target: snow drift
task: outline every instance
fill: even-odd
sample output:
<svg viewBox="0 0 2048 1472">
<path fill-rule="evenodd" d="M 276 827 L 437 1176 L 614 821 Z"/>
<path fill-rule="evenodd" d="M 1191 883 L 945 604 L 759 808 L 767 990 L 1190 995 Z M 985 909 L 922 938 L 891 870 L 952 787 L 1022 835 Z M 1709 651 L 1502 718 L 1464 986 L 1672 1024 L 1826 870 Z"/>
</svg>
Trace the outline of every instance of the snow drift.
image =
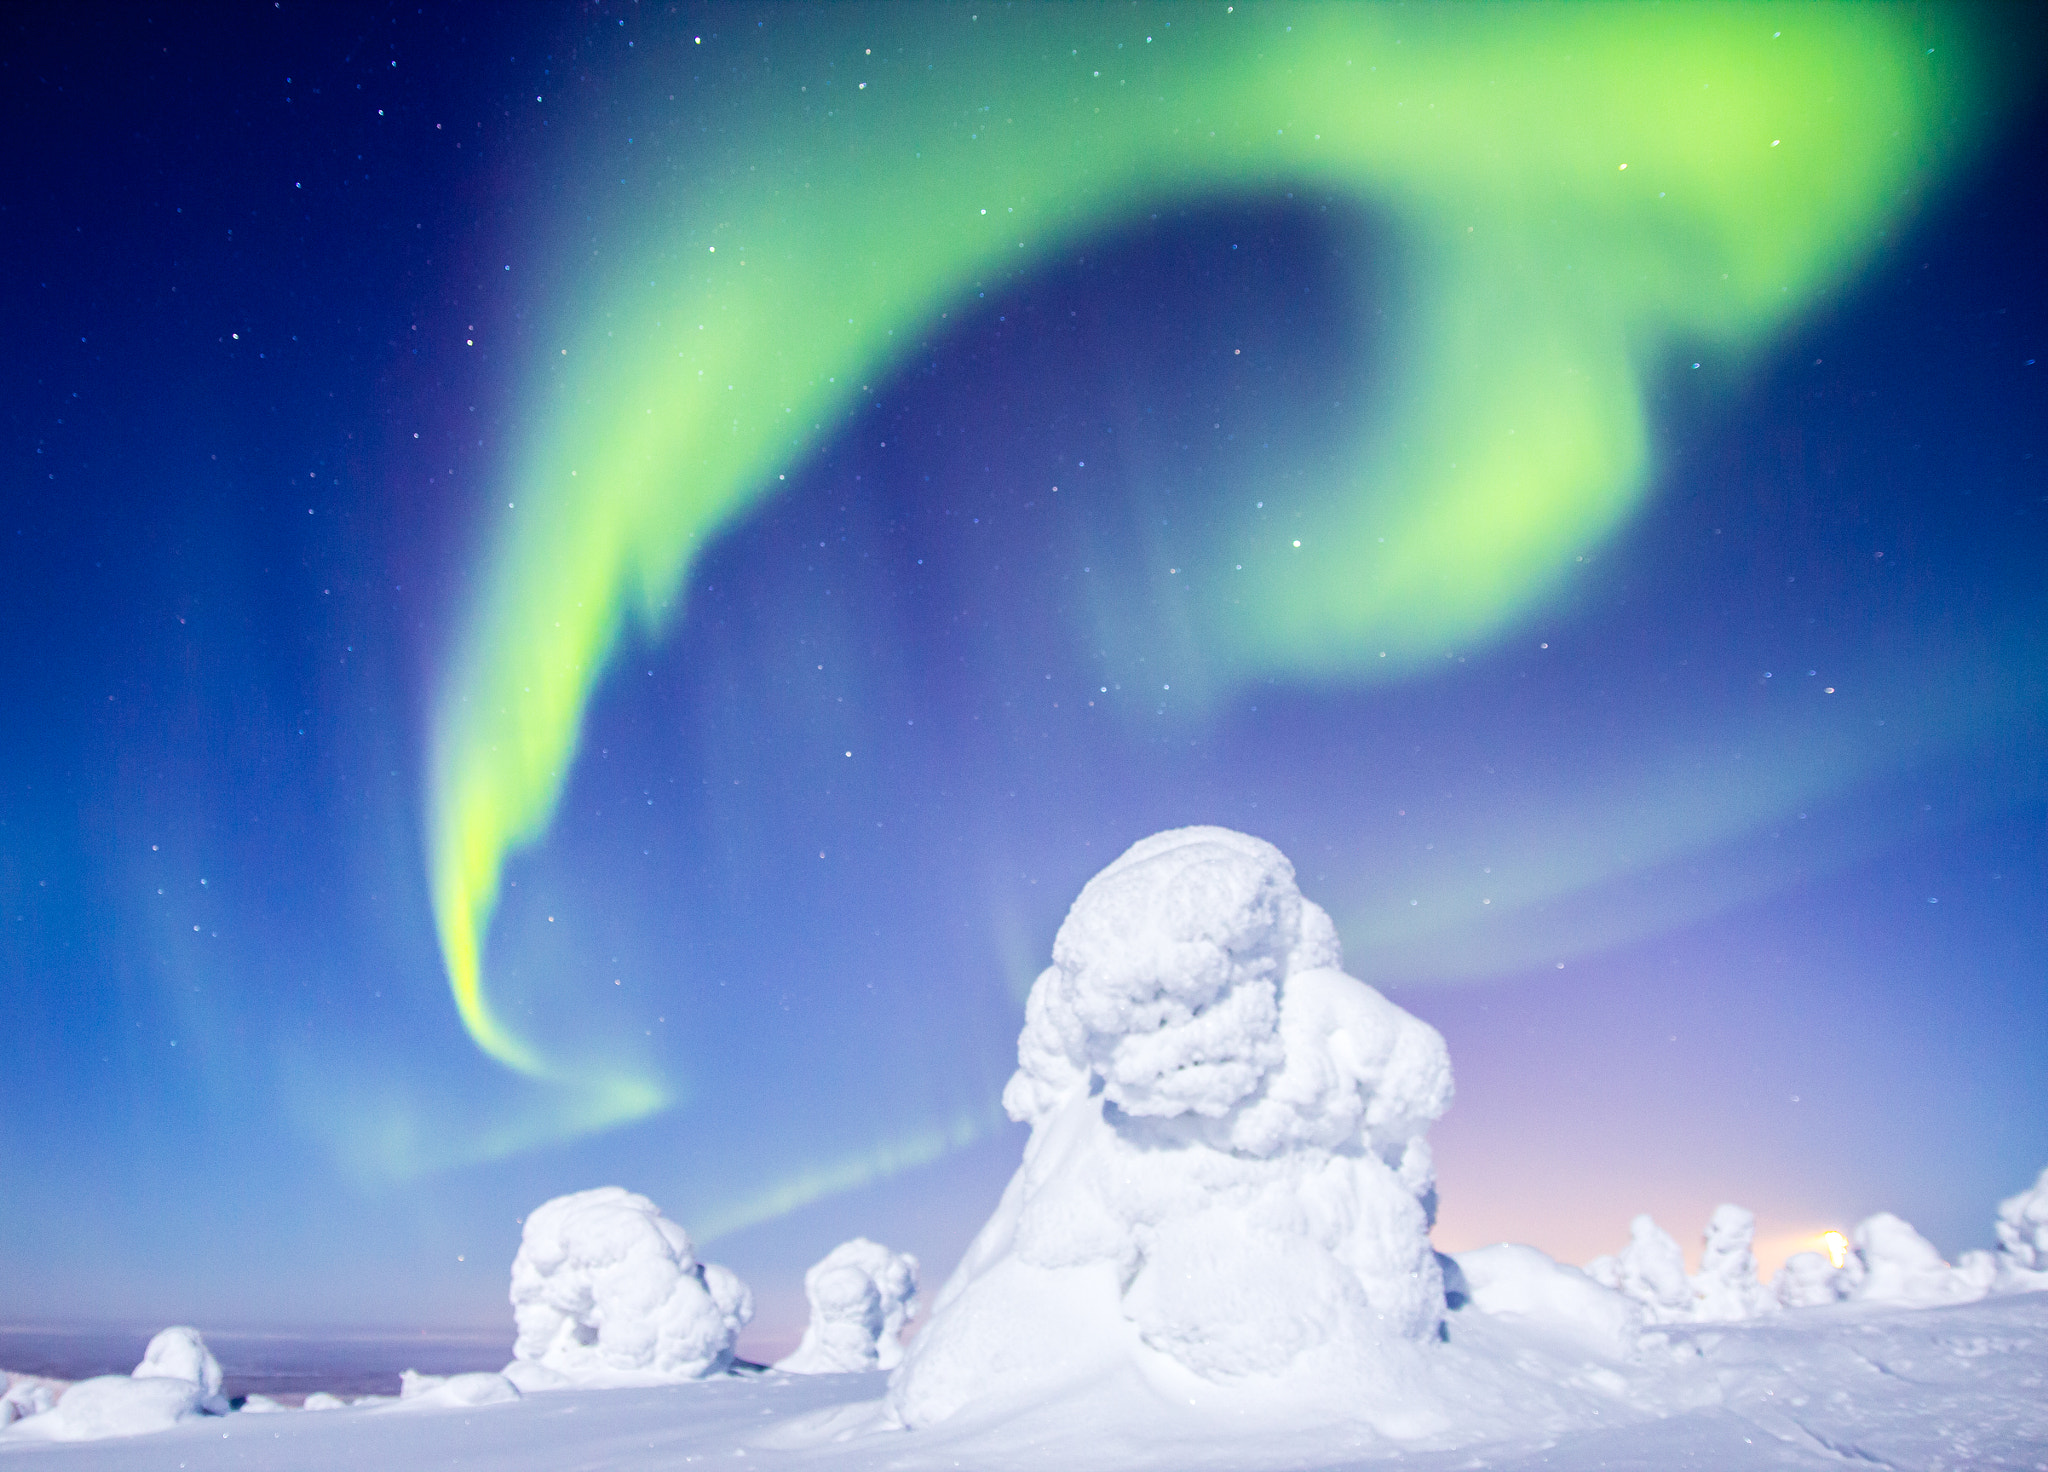
<svg viewBox="0 0 2048 1472">
<path fill-rule="evenodd" d="M 132 1374 L 96 1376 L 66 1386 L 52 1398 L 47 1392 L 18 1407 L 10 1383 L 6 1404 L 17 1408 L 0 1420 L 0 1426 L 17 1413 L 25 1417 L 7 1429 L 13 1438 L 61 1441 L 94 1440 L 154 1432 L 200 1416 L 226 1414 L 230 1406 L 221 1395 L 222 1371 L 197 1330 L 179 1325 L 157 1333 Z"/>
<path fill-rule="evenodd" d="M 529 1214 L 512 1270 L 510 1294 L 517 1330 L 513 1360 L 504 1377 L 525 1391 L 571 1384 L 642 1384 L 701 1378 L 727 1370 L 738 1333 L 753 1315 L 751 1293 L 729 1269 L 696 1260 L 689 1237 L 648 1199 L 616 1187 L 604 1187 L 553 1198 Z"/>
<path fill-rule="evenodd" d="M 1139 842 L 1087 884 L 1058 932 L 1051 964 L 1033 984 L 1005 1108 L 1032 1131 L 1022 1164 L 891 1381 L 890 1410 L 903 1425 L 926 1426 L 994 1396 L 1008 1402 L 1133 1366 L 1160 1385 L 1188 1377 L 1217 1386 L 1281 1376 L 1355 1384 L 1385 1379 L 1392 1350 L 1436 1339 L 1446 1310 L 1441 1270 L 1429 1242 L 1435 1191 L 1426 1131 L 1452 1099 L 1451 1067 L 1440 1035 L 1343 971 L 1338 940 L 1327 914 L 1299 894 L 1291 864 L 1269 843 L 1213 826 L 1170 831 Z"/>
<path fill-rule="evenodd" d="M 805 1273 L 805 1289 L 811 1316 L 799 1347 L 774 1368 L 805 1375 L 895 1368 L 904 1357 L 900 1333 L 914 1312 L 919 1266 L 914 1256 L 895 1252 L 863 1237 L 839 1245 Z"/>
</svg>

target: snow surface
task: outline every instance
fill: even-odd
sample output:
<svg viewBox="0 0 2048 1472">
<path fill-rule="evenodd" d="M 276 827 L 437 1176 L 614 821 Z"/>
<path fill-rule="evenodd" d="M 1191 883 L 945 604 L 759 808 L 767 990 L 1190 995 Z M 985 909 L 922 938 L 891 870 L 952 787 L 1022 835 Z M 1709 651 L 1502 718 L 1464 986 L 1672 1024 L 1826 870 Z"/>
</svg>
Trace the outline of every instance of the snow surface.
<svg viewBox="0 0 2048 1472">
<path fill-rule="evenodd" d="M 989 1472 L 1249 1472 L 1389 1466 L 1415 1472 L 1703 1468 L 1718 1472 L 1886 1467 L 1902 1469 L 2041 1469 L 2048 1455 L 2048 1294 L 2026 1293 L 1931 1309 L 1847 1303 L 1738 1324 L 1669 1326 L 1617 1394 L 1592 1392 L 1606 1413 L 1566 1427 L 1503 1428 L 1477 1403 L 1472 1427 L 1423 1441 L 1400 1442 L 1356 1428 L 1306 1430 L 1279 1417 L 1247 1417 L 1223 1395 L 1193 1407 L 1145 1390 L 1080 1402 L 1063 1397 L 915 1432 L 870 1430 L 884 1413 L 884 1374 L 730 1377 L 644 1388 L 576 1389 L 483 1407 L 437 1407 L 388 1402 L 325 1412 L 201 1417 L 146 1437 L 99 1443 L 89 1451 L 94 1472 L 158 1472 L 182 1464 L 191 1472 L 416 1472 L 457 1464 L 503 1472 L 557 1472 L 566 1467 L 665 1472 L 689 1465 L 746 1466 L 757 1472 L 943 1472 L 959 1465 Z M 80 1466 L 77 1448 L 25 1441 L 0 1433 L 0 1467 Z M 1495 1352 L 1538 1352 L 1470 1305 L 1447 1315 L 1454 1341 L 1489 1328 Z"/>
<path fill-rule="evenodd" d="M 901 1332 L 915 1311 L 919 1264 L 913 1255 L 893 1251 L 865 1238 L 856 1238 L 837 1247 L 805 1273 L 805 1288 L 810 1307 L 810 1319 L 798 1349 L 775 1365 L 777 1369 L 802 1374 L 843 1373 L 895 1368 L 903 1358 Z"/>
<path fill-rule="evenodd" d="M 646 1198 L 614 1186 L 552 1198 L 528 1215 L 512 1270 L 511 1295 L 517 1329 L 513 1365 L 506 1368 L 512 1383 L 530 1391 L 566 1384 L 620 1385 L 700 1378 L 729 1368 L 737 1334 L 752 1316 L 752 1294 L 734 1274 L 719 1265 L 698 1263 L 687 1233 Z"/>
</svg>

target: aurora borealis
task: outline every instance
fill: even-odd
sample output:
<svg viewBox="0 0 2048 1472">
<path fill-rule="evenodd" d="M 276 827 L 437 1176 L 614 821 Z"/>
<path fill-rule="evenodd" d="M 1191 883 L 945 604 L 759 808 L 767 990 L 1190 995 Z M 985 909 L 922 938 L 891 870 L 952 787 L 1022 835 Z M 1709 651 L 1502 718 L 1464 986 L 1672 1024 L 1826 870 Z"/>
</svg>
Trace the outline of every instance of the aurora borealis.
<svg viewBox="0 0 2048 1472">
<path fill-rule="evenodd" d="M 1353 458 L 1289 526 L 1223 509 L 1185 574 L 1202 642 L 1227 685 L 1268 672 L 1324 678 L 1401 678 L 1448 646 L 1489 640 L 1557 582 L 1572 552 L 1597 544 L 1635 503 L 1647 467 L 1640 380 L 1679 343 L 1737 356 L 1840 272 L 1969 137 L 1946 122 L 1982 88 L 1963 37 L 1922 16 L 1829 9 L 1698 10 L 1651 29 L 1617 11 L 1475 7 L 1410 15 L 1387 7 L 971 15 L 820 13 L 820 34 L 736 89 L 727 147 L 631 223 L 638 249 L 568 299 L 559 364 L 542 357 L 529 436 L 513 460 L 507 520 L 437 710 L 431 829 L 436 913 L 458 1010 L 486 1053 L 541 1078 L 559 1073 L 490 1006 L 481 957 L 506 853 L 543 835 L 568 775 L 585 709 L 627 625 L 657 637 L 678 610 L 679 583 L 714 534 L 798 467 L 865 380 L 892 372 L 909 340 L 999 269 L 1035 263 L 1160 204 L 1295 185 L 1344 192 L 1388 212 L 1403 304 L 1381 344 L 1390 388 L 1369 405 Z M 577 1128 L 660 1107 L 663 1090 L 602 1065 L 582 1082 Z"/>
<path fill-rule="evenodd" d="M 1644 1209 L 1686 1241 L 1720 1199 L 1757 1209 L 1766 1259 L 1796 1236 L 1891 1208 L 1954 1253 L 2043 1165 L 2048 907 L 2041 248 L 2039 37 L 2014 11 L 1868 6 L 1608 7 L 625 7 L 511 16 L 434 6 L 399 15 L 254 8 L 233 25 L 87 9 L 19 21 L 8 56 L 19 186 L 7 199 L 10 454 L 0 786 L 0 1100 L 17 1186 L 0 1196 L 0 1306 L 19 1319 L 498 1325 L 518 1216 L 550 1194 L 613 1182 L 648 1194 L 755 1285 L 770 1336 L 805 1264 L 856 1231 L 920 1253 L 937 1282 L 1016 1161 L 999 1105 L 1028 987 L 1079 884 L 1138 835 L 1200 820 L 1272 839 L 1339 924 L 1351 969 L 1445 1032 L 1460 1090 L 1437 1135 L 1448 1246 L 1516 1236 L 1573 1259 L 1613 1248 Z"/>
</svg>

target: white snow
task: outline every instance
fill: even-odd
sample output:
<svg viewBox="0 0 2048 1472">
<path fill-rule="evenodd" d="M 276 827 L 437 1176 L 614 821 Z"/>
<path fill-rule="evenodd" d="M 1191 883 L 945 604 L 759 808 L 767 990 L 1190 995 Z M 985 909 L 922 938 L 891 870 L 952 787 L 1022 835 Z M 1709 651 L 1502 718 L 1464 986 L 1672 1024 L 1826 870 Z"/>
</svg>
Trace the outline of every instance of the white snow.
<svg viewBox="0 0 2048 1472">
<path fill-rule="evenodd" d="M 99 1443 L 89 1451 L 94 1472 L 349 1472 L 424 1472 L 457 1464 L 500 1472 L 557 1472 L 566 1467 L 652 1472 L 715 1464 L 771 1472 L 1115 1472 L 1331 1472 L 1377 1465 L 1406 1472 L 1580 1472 L 1706 1468 L 1719 1472 L 1839 1472 L 1843 1465 L 1908 1469 L 2033 1469 L 2048 1459 L 2048 1294 L 2026 1292 L 1931 1309 L 1851 1303 L 1730 1325 L 1682 1324 L 1657 1331 L 1669 1342 L 1645 1351 L 1623 1397 L 1596 1390 L 1597 1368 L 1551 1358 L 1550 1373 L 1582 1377 L 1584 1404 L 1606 1403 L 1614 1413 L 1565 1426 L 1536 1424 L 1504 1433 L 1479 1392 L 1467 1410 L 1476 1434 L 1456 1445 L 1407 1443 L 1235 1414 L 1226 1398 L 1193 1407 L 1137 1388 L 1078 1407 L 1071 1398 L 1046 1399 L 1003 1418 L 964 1417 L 923 1431 L 846 1434 L 876 1424 L 883 1374 L 733 1377 L 641 1388 L 571 1390 L 483 1408 L 386 1406 L 189 1420 L 150 1436 Z M 0 1435 L 0 1466 L 25 1472 L 80 1466 L 79 1448 L 21 1441 L 18 1427 Z M 1470 1308 L 1449 1315 L 1455 1341 Z"/>
<path fill-rule="evenodd" d="M 2014 1290 L 2048 1288 L 2048 1169 L 2044 1169 L 2032 1187 L 2002 1201 L 1998 1207 L 1995 1231 L 1998 1244 L 1995 1272 L 1999 1285 Z"/>
<path fill-rule="evenodd" d="M 123 1437 L 161 1430 L 194 1417 L 226 1415 L 230 1405 L 221 1395 L 221 1368 L 196 1329 L 179 1325 L 160 1332 L 149 1342 L 144 1357 L 131 1375 L 102 1375 L 66 1385 L 9 1375 L 5 1399 L 0 1401 L 0 1425 L 11 1439 L 70 1441 Z"/>
<path fill-rule="evenodd" d="M 1599 1283 L 1583 1271 L 1558 1263 L 1534 1247 L 1515 1244 L 1499 1244 L 1456 1255 L 1455 1275 L 1445 1274 L 1454 1298 L 1461 1293 L 1478 1313 L 1528 1324 L 1542 1334 L 1569 1343 L 1603 1360 L 1625 1360 L 1635 1351 L 1646 1320 L 1641 1304 Z"/>
<path fill-rule="evenodd" d="M 1836 1302 L 1839 1297 L 1835 1284 L 1836 1269 L 1826 1255 L 1810 1251 L 1803 1251 L 1789 1256 L 1774 1281 L 1774 1289 L 1782 1306 L 1788 1308 L 1818 1307 Z"/>
<path fill-rule="evenodd" d="M 195 1382 L 167 1377 L 137 1378 L 109 1374 L 80 1381 L 67 1387 L 52 1410 L 18 1422 L 7 1431 L 9 1438 L 75 1441 L 122 1437 L 163 1430 L 185 1420 L 206 1416 L 203 1389 Z"/>
<path fill-rule="evenodd" d="M 498 1404 L 521 1399 L 521 1391 L 507 1376 L 493 1372 L 473 1372 L 444 1375 L 423 1374 L 409 1369 L 402 1373 L 399 1403 L 410 1409 L 433 1407 L 469 1407 Z"/>
<path fill-rule="evenodd" d="M 1595 1258 L 1584 1270 L 1594 1280 L 1617 1291 L 1640 1306 L 1649 1323 L 1734 1322 L 1777 1311 L 1779 1296 L 1760 1282 L 1754 1252 L 1755 1216 L 1743 1207 L 1724 1203 L 1713 1211 L 1706 1228 L 1699 1273 L 1688 1275 L 1680 1245 L 1647 1214 L 1638 1215 L 1630 1223 L 1630 1243 L 1620 1254 Z M 1815 1301 L 1833 1301 L 1833 1294 Z"/>
<path fill-rule="evenodd" d="M 48 1411 L 54 1406 L 66 1383 L 45 1377 L 0 1371 L 0 1430 L 16 1421 Z"/>
<path fill-rule="evenodd" d="M 525 1361 L 580 1385 L 614 1385 L 692 1379 L 722 1372 L 730 1365 L 736 1335 L 752 1316 L 751 1293 L 729 1269 L 697 1262 L 687 1233 L 646 1198 L 617 1187 L 602 1187 L 551 1199 L 529 1214 L 513 1266 L 510 1292 L 518 1331 L 508 1376 L 528 1389 L 549 1388 L 518 1366 Z"/>
<path fill-rule="evenodd" d="M 1271 846 L 1222 829 L 1185 829 L 1141 842 L 1084 888 L 1031 995 L 1008 1107 L 1032 1128 L 1023 1164 L 907 1353 L 899 1345 L 916 1293 L 916 1262 L 862 1238 L 843 1244 L 805 1275 L 814 1320 L 787 1373 L 732 1375 L 732 1343 L 751 1306 L 736 1277 L 696 1259 L 687 1235 L 645 1198 L 611 1187 L 554 1199 L 529 1217 L 513 1273 L 517 1352 L 504 1374 L 402 1375 L 400 1396 L 307 1396 L 305 1416 L 258 1396 L 224 1416 L 219 1365 L 189 1327 L 158 1334 L 134 1374 L 64 1383 L 8 1374 L 0 1384 L 0 1457 L 76 1456 L 47 1442 L 110 1439 L 90 1452 L 94 1471 L 411 1472 L 458 1463 L 516 1472 L 582 1467 L 648 1472 L 698 1462 L 811 1472 L 1314 1472 L 1395 1463 L 1403 1469 L 1763 1469 L 2048 1467 L 2048 1292 L 2048 1238 L 2048 1175 L 1998 1207 L 1996 1252 L 1967 1252 L 1953 1267 L 1903 1219 L 1881 1212 L 1856 1226 L 1842 1268 L 1815 1253 L 1794 1254 L 1770 1291 L 1757 1282 L 1751 1213 L 1725 1204 L 1709 1218 L 1698 1273 L 1648 1215 L 1631 1222 L 1629 1247 L 1580 1271 L 1515 1243 L 1440 1258 L 1428 1245 L 1435 1196 L 1425 1131 L 1450 1103 L 1449 1063 L 1437 1034 L 1343 971 L 1334 931 Z"/>
<path fill-rule="evenodd" d="M 1586 1273 L 1596 1281 L 1619 1292 L 1641 1306 L 1651 1323 L 1677 1322 L 1691 1317 L 1694 1295 L 1681 1247 L 1646 1213 L 1631 1219 L 1629 1245 L 1617 1256 L 1597 1258 L 1586 1265 Z"/>
<path fill-rule="evenodd" d="M 1451 1102 L 1449 1058 L 1437 1033 L 1343 972 L 1330 919 L 1297 891 L 1292 866 L 1271 844 L 1220 828 L 1187 828 L 1140 841 L 1085 886 L 1056 937 L 1052 963 L 1033 984 L 1006 1107 L 1033 1128 L 1022 1165 L 891 1381 L 891 1412 L 904 1426 L 931 1426 L 971 1406 L 1049 1395 L 1072 1383 L 1109 1384 L 1127 1371 L 1174 1391 L 1292 1375 L 1327 1386 L 1388 1382 L 1391 1348 L 1434 1340 L 1445 1312 L 1441 1274 L 1428 1240 L 1435 1185 L 1424 1131 Z"/>
<path fill-rule="evenodd" d="M 1778 1310 L 1776 1297 L 1760 1280 L 1754 1250 L 1755 1214 L 1737 1205 L 1724 1203 L 1714 1210 L 1707 1225 L 1699 1272 L 1693 1276 L 1693 1317 L 1704 1322 L 1739 1321 Z"/>
<path fill-rule="evenodd" d="M 130 1374 L 134 1380 L 163 1379 L 193 1383 L 201 1388 L 200 1406 L 210 1414 L 224 1414 L 229 1407 L 221 1395 L 222 1369 L 198 1330 L 187 1326 L 174 1326 L 161 1331 L 150 1340 L 142 1360 Z"/>
<path fill-rule="evenodd" d="M 1982 1296 L 1990 1284 L 1947 1264 L 1934 1247 L 1901 1217 L 1882 1211 L 1858 1224 L 1851 1235 L 1854 1249 L 1837 1278 L 1837 1290 L 1841 1297 L 1879 1302 L 1927 1305 L 1968 1301 Z"/>
<path fill-rule="evenodd" d="M 915 1311 L 919 1267 L 914 1255 L 895 1252 L 865 1238 L 856 1238 L 838 1246 L 805 1273 L 805 1288 L 811 1315 L 799 1348 L 776 1365 L 776 1369 L 805 1374 L 841 1373 L 894 1368 L 903 1359 L 901 1332 Z"/>
</svg>

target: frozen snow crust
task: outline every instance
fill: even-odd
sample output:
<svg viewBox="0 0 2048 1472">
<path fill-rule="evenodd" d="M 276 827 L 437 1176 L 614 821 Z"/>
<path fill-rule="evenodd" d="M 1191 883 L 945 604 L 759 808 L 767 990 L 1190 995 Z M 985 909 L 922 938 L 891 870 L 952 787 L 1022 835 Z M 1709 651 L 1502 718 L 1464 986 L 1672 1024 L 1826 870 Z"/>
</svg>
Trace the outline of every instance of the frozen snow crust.
<svg viewBox="0 0 2048 1472">
<path fill-rule="evenodd" d="M 729 1269 L 697 1262 L 688 1235 L 646 1198 L 617 1187 L 602 1187 L 552 1199 L 529 1214 L 512 1271 L 510 1293 L 517 1329 L 513 1361 L 505 1375 L 522 1390 L 557 1388 L 564 1384 L 625 1385 L 700 1378 L 727 1370 L 738 1333 L 753 1315 L 751 1293 Z"/>
<path fill-rule="evenodd" d="M 1435 1343 L 1446 1312 L 1442 1274 L 1429 1242 L 1435 1188 L 1425 1131 L 1452 1099 L 1449 1061 L 1440 1035 L 1340 969 L 1341 951 L 1328 915 L 1298 892 L 1292 867 L 1273 845 L 1226 829 L 1199 826 L 1160 834 L 1136 844 L 1083 888 L 1028 999 L 1017 1070 L 1003 1096 L 1011 1116 L 1033 1127 L 1022 1165 L 891 1382 L 891 1407 L 904 1425 L 926 1426 L 991 1397 L 1005 1400 L 1128 1366 L 1163 1384 L 1263 1382 L 1373 1384 L 1395 1376 L 1397 1351 Z"/>
<path fill-rule="evenodd" d="M 810 1320 L 798 1349 L 775 1365 L 778 1370 L 802 1374 L 842 1373 L 895 1368 L 904 1357 L 900 1333 L 915 1311 L 918 1282 L 918 1259 L 863 1238 L 855 1238 L 837 1247 L 805 1273 L 805 1289 L 810 1308 Z"/>
</svg>

